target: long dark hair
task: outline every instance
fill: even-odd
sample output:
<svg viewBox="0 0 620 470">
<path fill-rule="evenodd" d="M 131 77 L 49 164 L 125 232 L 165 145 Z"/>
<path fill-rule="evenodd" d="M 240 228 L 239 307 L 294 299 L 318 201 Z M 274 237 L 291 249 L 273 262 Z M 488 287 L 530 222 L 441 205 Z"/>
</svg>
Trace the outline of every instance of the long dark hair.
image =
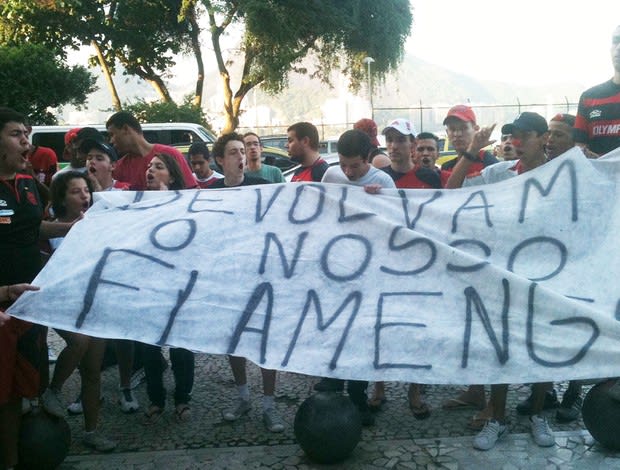
<svg viewBox="0 0 620 470">
<path fill-rule="evenodd" d="M 173 190 L 180 190 L 186 188 L 185 181 L 184 177 L 179 164 L 174 157 L 168 154 L 164 153 L 159 153 L 153 156 L 160 159 L 165 165 L 169 173 L 171 182 L 168 189 Z"/>
<path fill-rule="evenodd" d="M 92 183 L 84 173 L 71 170 L 72 171 L 60 172 L 54 177 L 50 186 L 50 192 L 51 204 L 55 218 L 65 217 L 67 211 L 65 203 L 69 182 L 74 179 L 83 179 L 86 183 L 91 196 L 90 205 L 93 203 L 92 197 L 93 191 Z"/>
</svg>

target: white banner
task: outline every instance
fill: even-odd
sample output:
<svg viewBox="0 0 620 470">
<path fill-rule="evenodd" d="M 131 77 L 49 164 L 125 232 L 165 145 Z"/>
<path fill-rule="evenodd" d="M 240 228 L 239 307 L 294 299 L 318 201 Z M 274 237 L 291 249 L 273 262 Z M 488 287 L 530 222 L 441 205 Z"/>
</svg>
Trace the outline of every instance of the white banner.
<svg viewBox="0 0 620 470">
<path fill-rule="evenodd" d="M 397 380 L 430 383 L 506 383 L 620 375 L 620 329 L 618 239 L 620 228 L 618 182 L 620 151 L 598 160 L 588 160 L 575 150 L 531 172 L 499 184 L 456 190 L 384 190 L 381 195 L 368 195 L 359 187 L 317 184 L 279 184 L 232 189 L 171 192 L 100 192 L 98 201 L 76 225 L 35 281 L 43 289 L 25 295 L 9 310 L 12 315 L 46 325 L 104 338 L 129 338 L 148 343 L 185 347 L 197 351 L 245 356 L 264 367 L 316 375 L 375 380 Z"/>
</svg>

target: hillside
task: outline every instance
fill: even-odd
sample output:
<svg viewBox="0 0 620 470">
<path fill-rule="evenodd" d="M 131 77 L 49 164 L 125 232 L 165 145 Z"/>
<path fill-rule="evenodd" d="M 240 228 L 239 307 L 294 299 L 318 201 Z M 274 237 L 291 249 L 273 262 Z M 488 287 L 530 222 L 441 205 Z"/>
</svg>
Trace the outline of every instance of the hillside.
<svg viewBox="0 0 620 470">
<path fill-rule="evenodd" d="M 407 117 L 413 120 L 419 128 L 434 131 L 441 129 L 441 122 L 448 106 L 458 103 L 470 103 L 476 107 L 480 122 L 500 122 L 511 119 L 520 111 L 517 105 L 541 104 L 536 108 L 526 107 L 546 115 L 561 111 L 567 112 L 566 105 L 558 107 L 553 103 L 576 103 L 581 92 L 586 86 L 582 84 L 566 82 L 557 84 L 552 87 L 526 87 L 508 83 L 478 80 L 407 55 L 397 73 L 376 86 L 374 94 L 375 119 L 380 124 L 396 116 Z M 301 120 L 336 122 L 352 122 L 368 114 L 369 109 L 367 92 L 364 86 L 357 97 L 348 94 L 346 84 L 336 76 L 332 87 L 298 74 L 291 74 L 288 88 L 276 96 L 269 96 L 259 91 L 253 96 L 252 92 L 245 100 L 246 115 L 245 120 L 247 126 L 258 124 L 284 125 Z M 78 111 L 68 107 L 62 110 L 61 116 L 68 123 L 104 122 L 111 112 L 109 94 L 101 77 L 98 82 L 100 89 L 91 95 L 84 110 Z M 157 98 L 149 85 L 133 78 L 117 76 L 116 81 L 122 101 L 134 101 L 138 96 L 148 100 Z M 219 113 L 219 79 L 215 72 L 207 74 L 205 90 L 208 117 L 216 120 Z M 175 79 L 170 87 L 174 97 L 180 100 L 184 90 L 191 91 L 186 74 L 183 75 L 183 89 L 174 86 Z M 255 105 L 263 110 L 260 117 L 248 118 L 259 112 L 251 109 Z M 495 108 L 496 104 L 510 107 Z M 429 108 L 421 112 L 419 106 Z M 267 117 L 264 111 L 268 107 Z"/>
</svg>

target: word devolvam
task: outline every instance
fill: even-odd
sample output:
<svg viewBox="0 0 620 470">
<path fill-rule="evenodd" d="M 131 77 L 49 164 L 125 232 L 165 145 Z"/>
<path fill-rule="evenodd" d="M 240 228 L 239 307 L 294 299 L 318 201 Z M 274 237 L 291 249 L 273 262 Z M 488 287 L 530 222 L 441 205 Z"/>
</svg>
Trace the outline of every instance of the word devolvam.
<svg viewBox="0 0 620 470">
<path fill-rule="evenodd" d="M 72 230 L 35 281 L 43 289 L 23 296 L 9 311 L 17 317 L 62 329 L 105 338 L 128 338 L 148 343 L 182 347 L 203 352 L 244 356 L 265 367 L 314 375 L 375 380 L 398 380 L 428 383 L 502 383 L 620 376 L 620 324 L 619 256 L 616 245 L 620 226 L 618 187 L 620 152 L 592 161 L 575 149 L 538 169 L 499 184 L 454 190 L 387 190 L 371 196 L 358 187 L 316 184 L 283 184 L 216 190 L 98 194 L 99 200 Z"/>
</svg>

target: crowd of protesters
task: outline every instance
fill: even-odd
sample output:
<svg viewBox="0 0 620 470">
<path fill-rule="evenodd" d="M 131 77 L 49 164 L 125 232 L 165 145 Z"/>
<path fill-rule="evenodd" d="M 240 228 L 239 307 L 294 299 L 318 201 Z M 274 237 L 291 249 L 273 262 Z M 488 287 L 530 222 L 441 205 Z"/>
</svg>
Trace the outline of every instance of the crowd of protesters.
<svg viewBox="0 0 620 470">
<path fill-rule="evenodd" d="M 111 116 L 106 123 L 107 137 L 90 127 L 72 129 L 65 136 L 65 158 L 71 164 L 56 173 L 56 161 L 46 148 L 30 146 L 27 119 L 13 110 L 0 107 L 0 307 L 5 308 L 25 291 L 38 289 L 29 284 L 74 224 L 82 219 L 96 191 L 211 189 L 285 182 L 280 169 L 262 163 L 262 143 L 256 132 L 222 134 L 211 148 L 201 143 L 192 144 L 186 157 L 176 148 L 146 141 L 137 118 L 123 110 Z M 359 185 L 372 194 L 388 188 L 455 188 L 500 182 L 536 168 L 578 146 L 586 157 L 595 158 L 620 146 L 620 26 L 614 31 L 611 51 L 615 77 L 583 93 L 576 116 L 559 113 L 548 122 L 542 115 L 527 111 L 501 126 L 500 142 L 494 147 L 493 132 L 496 125 L 480 126 L 472 108 L 464 104 L 450 108 L 443 123 L 457 156 L 438 168 L 439 138 L 430 132 L 417 133 L 411 121 L 398 117 L 381 129 L 386 141 L 386 151 L 379 149 L 377 124 L 371 119 L 361 119 L 338 140 L 339 165 L 330 167 L 320 154 L 318 129 L 309 122 L 297 122 L 287 129 L 289 157 L 298 164 L 290 183 L 313 181 Z M 112 451 L 117 444 L 98 428 L 101 387 L 100 373 L 106 341 L 76 333 L 57 331 L 67 344 L 59 356 L 50 378 L 46 342 L 47 328 L 11 317 L 0 311 L 0 467 L 13 469 L 17 464 L 17 445 L 24 400 L 39 397 L 45 411 L 61 417 L 67 412 L 84 414 L 83 444 L 99 451 Z M 119 404 L 122 411 L 130 414 L 142 408 L 149 421 L 156 421 L 165 409 L 165 392 L 162 375 L 168 364 L 159 347 L 121 339 L 112 341 L 119 365 Z M 507 384 L 491 384 L 488 402 L 484 384 L 473 384 L 441 405 L 446 410 L 467 407 L 479 408 L 471 425 L 480 430 L 472 442 L 476 449 L 490 450 L 506 431 L 505 412 Z M 553 446 L 556 439 L 542 410 L 556 406 L 559 422 L 578 419 L 582 400 L 580 383 L 572 380 L 560 403 L 551 382 L 533 384 L 531 395 L 517 407 L 519 413 L 530 415 L 532 437 L 539 446 Z M 190 400 L 194 379 L 194 353 L 181 348 L 171 348 L 169 357 L 175 381 L 174 412 L 179 422 L 192 419 Z M 374 424 L 373 414 L 386 400 L 384 383 L 376 382 L 368 398 L 366 381 L 348 381 L 347 390 L 365 425 Z M 251 410 L 245 358 L 229 356 L 238 397 L 232 409 L 223 412 L 224 420 L 235 421 Z M 286 428 L 275 407 L 276 370 L 261 369 L 263 382 L 262 413 L 265 429 L 279 433 Z M 408 404 L 415 419 L 427 419 L 432 410 L 422 397 L 422 384 L 409 385 Z M 130 387 L 132 372 L 144 368 L 149 404 L 141 407 Z M 62 397 L 62 384 L 77 370 L 81 380 L 81 394 L 67 406 Z M 321 378 L 314 388 L 320 391 L 343 391 L 345 381 Z M 620 382 L 608 390 L 613 399 L 620 401 Z M 213 158 L 218 170 L 210 168 Z"/>
</svg>

